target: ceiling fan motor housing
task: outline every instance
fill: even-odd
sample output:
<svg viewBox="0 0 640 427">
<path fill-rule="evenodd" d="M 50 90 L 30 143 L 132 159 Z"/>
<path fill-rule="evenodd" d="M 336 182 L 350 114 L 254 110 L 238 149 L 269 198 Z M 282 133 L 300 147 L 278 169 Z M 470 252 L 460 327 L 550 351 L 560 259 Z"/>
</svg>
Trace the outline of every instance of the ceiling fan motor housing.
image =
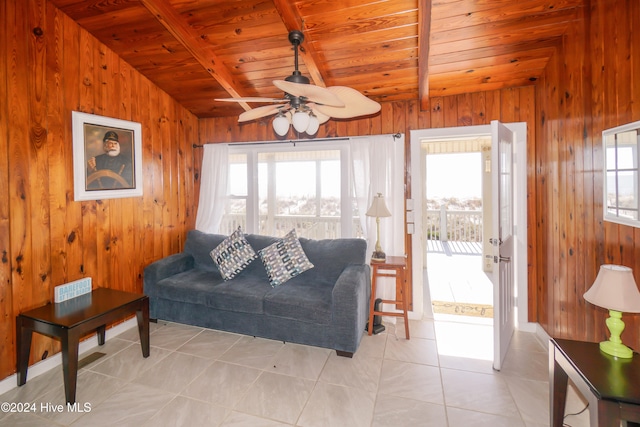
<svg viewBox="0 0 640 427">
<path fill-rule="evenodd" d="M 288 37 L 291 44 L 293 45 L 295 54 L 295 69 L 291 76 L 285 77 L 285 81 L 301 84 L 310 84 L 310 80 L 305 75 L 304 77 L 298 69 L 298 50 L 300 45 L 304 40 L 304 36 L 302 32 L 297 30 L 289 31 L 289 35 Z"/>
</svg>

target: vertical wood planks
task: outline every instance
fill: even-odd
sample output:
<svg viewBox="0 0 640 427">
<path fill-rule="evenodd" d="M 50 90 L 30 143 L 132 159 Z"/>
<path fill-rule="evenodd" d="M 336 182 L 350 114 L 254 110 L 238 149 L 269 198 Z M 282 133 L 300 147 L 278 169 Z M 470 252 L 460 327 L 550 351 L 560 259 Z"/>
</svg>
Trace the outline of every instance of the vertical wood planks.
<svg viewBox="0 0 640 427">
<path fill-rule="evenodd" d="M 142 275 L 144 267 L 169 252 L 180 250 L 186 231 L 195 224 L 190 215 L 196 205 L 194 185 L 192 149 L 184 149 L 188 140 L 197 140 L 198 120 L 185 110 L 57 9 L 44 0 L 11 0 L 0 3 L 0 198 L 0 379 L 15 372 L 15 315 L 52 300 L 54 286 L 83 277 L 92 277 L 94 285 L 142 293 Z M 74 202 L 71 111 L 79 111 L 140 122 L 142 126 L 143 176 L 144 197 Z M 32 342 L 31 362 L 39 360 L 46 350 L 50 356 L 59 350 L 59 342 L 36 333 Z M 169 204 L 164 204 L 164 182 L 177 183 L 169 188 Z M 163 147 L 164 134 L 157 130 L 162 120 L 165 127 L 167 145 Z M 166 207 L 166 212 L 156 212 L 157 201 Z M 163 154 L 170 159 L 166 164 L 162 161 Z"/>
</svg>

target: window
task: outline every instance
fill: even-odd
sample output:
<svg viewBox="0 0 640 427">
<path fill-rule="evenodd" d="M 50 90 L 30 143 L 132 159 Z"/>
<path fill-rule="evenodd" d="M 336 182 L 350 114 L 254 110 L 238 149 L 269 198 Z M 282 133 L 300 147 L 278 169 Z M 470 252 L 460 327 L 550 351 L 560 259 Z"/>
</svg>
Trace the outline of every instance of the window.
<svg viewBox="0 0 640 427">
<path fill-rule="evenodd" d="M 639 197 L 638 190 L 640 186 L 638 164 L 639 164 L 640 126 L 640 121 L 626 125 L 603 131 L 603 144 L 605 156 L 604 169 L 604 219 L 613 222 L 640 227 L 639 206 Z"/>
<path fill-rule="evenodd" d="M 346 144 L 316 144 L 309 142 L 294 147 L 288 146 L 283 148 L 282 144 L 240 145 L 231 147 L 229 158 L 229 199 L 221 227 L 221 233 L 230 233 L 240 225 L 247 232 L 281 237 L 295 227 L 298 236 L 317 239 L 362 236 L 355 200 L 351 196 L 348 151 Z"/>
</svg>

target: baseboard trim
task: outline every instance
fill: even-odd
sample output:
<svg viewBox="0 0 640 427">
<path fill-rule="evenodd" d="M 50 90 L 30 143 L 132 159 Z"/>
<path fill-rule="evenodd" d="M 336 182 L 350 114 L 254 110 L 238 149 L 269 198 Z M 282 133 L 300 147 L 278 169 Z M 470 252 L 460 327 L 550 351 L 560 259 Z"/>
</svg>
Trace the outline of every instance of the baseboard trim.
<svg viewBox="0 0 640 427">
<path fill-rule="evenodd" d="M 61 365 L 62 357 L 60 352 L 56 354 L 36 363 L 28 367 L 28 381 Z M 137 327 L 137 319 L 134 317 L 107 330 L 106 335 L 107 340 L 116 336 L 132 328 Z M 17 374 L 14 373 L 0 382 L 0 394 L 3 394 L 17 387 Z M 79 348 L 80 359 L 83 354 L 98 347 L 97 335 L 94 336 L 80 343 Z"/>
</svg>

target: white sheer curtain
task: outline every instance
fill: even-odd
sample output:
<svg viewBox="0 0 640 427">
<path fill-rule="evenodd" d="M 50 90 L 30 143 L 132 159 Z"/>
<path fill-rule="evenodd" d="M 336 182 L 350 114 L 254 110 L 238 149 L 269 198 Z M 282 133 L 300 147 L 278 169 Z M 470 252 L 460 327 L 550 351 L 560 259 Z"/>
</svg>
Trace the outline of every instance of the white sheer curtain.
<svg viewBox="0 0 640 427">
<path fill-rule="evenodd" d="M 220 226 L 226 203 L 228 192 L 229 148 L 228 144 L 207 144 L 204 145 L 199 202 L 195 226 L 197 230 L 209 233 L 219 233 Z"/>
<path fill-rule="evenodd" d="M 377 193 L 381 193 L 392 216 L 380 219 L 380 241 L 382 249 L 387 255 L 401 256 L 405 255 L 404 234 L 404 134 L 397 138 L 392 135 L 375 135 L 371 136 L 350 138 L 350 147 L 354 188 L 354 192 L 363 230 L 368 241 L 368 252 L 372 253 L 376 240 L 376 227 L 375 218 L 364 216 Z"/>
</svg>

